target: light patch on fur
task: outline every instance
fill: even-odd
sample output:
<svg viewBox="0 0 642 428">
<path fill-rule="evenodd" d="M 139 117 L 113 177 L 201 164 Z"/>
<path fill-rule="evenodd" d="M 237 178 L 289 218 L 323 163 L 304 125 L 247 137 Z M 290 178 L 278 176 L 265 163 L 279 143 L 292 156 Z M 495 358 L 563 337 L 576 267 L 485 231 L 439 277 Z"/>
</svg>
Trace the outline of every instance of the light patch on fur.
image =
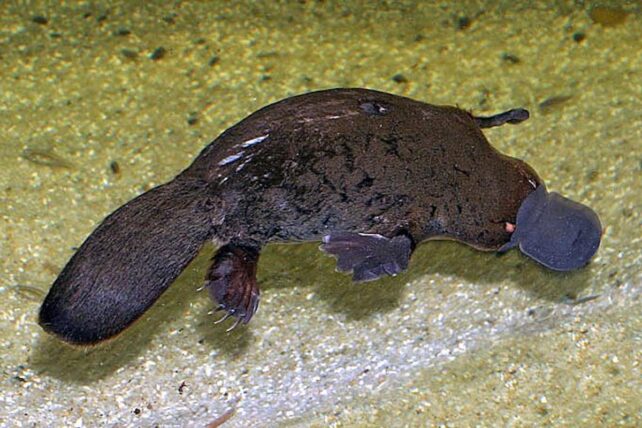
<svg viewBox="0 0 642 428">
<path fill-rule="evenodd" d="M 389 239 L 379 234 L 360 233 L 358 233 L 358 234 L 358 235 L 366 237 L 373 237 L 379 239 Z"/>
<path fill-rule="evenodd" d="M 249 155 L 246 160 L 244 160 L 241 164 L 237 166 L 236 171 L 237 172 L 244 168 L 246 164 L 252 160 L 253 156 L 254 155 Z"/>
<path fill-rule="evenodd" d="M 242 157 L 245 151 L 241 151 L 233 155 L 228 156 L 220 161 L 218 163 L 219 166 L 223 166 L 236 161 Z"/>
<path fill-rule="evenodd" d="M 269 133 L 264 135 L 260 136 L 246 141 L 240 144 L 240 147 L 245 148 L 247 148 L 262 142 L 263 141 L 269 137 Z"/>
</svg>

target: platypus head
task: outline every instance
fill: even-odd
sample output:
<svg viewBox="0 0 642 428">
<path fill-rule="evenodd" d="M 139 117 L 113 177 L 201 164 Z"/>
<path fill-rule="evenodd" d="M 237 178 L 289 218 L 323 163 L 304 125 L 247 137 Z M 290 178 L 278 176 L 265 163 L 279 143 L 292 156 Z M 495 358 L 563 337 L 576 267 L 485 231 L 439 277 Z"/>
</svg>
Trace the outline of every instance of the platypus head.
<svg viewBox="0 0 642 428">
<path fill-rule="evenodd" d="M 548 268 L 559 271 L 568 271 L 582 267 L 587 264 L 598 248 L 600 243 L 602 230 L 598 216 L 593 210 L 584 205 L 564 197 L 554 192 L 548 193 L 543 183 L 525 198 L 518 211 L 515 229 L 509 242 L 498 250 L 501 254 L 516 246 L 525 254 Z"/>
</svg>

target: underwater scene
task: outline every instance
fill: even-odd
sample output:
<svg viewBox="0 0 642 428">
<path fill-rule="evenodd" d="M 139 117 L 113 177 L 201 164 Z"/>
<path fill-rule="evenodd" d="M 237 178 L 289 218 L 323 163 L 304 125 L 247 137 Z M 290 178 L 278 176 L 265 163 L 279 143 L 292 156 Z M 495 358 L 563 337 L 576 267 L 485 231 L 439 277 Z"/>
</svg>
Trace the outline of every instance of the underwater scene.
<svg viewBox="0 0 642 428">
<path fill-rule="evenodd" d="M 639 1 L 219 1 L 7 1 L 0 4 L 0 327 L 1 368 L 0 427 L 98 426 L 113 427 L 295 427 L 642 426 L 642 5 Z M 427 153 L 433 149 L 453 167 L 446 170 Z M 266 105 L 307 93 L 273 106 L 232 127 Z M 567 243 L 576 260 L 559 254 Z M 421 146 L 422 136 L 440 144 Z"/>
</svg>

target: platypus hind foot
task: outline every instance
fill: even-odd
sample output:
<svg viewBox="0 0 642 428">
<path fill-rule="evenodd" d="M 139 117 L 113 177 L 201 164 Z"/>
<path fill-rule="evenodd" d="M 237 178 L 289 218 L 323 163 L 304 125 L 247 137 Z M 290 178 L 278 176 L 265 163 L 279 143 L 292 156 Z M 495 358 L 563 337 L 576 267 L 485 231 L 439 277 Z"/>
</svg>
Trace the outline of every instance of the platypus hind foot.
<svg viewBox="0 0 642 428">
<path fill-rule="evenodd" d="M 259 249 L 253 246 L 238 244 L 227 244 L 219 249 L 214 257 L 213 262 L 207 274 L 205 286 L 208 290 L 212 298 L 218 305 L 218 309 L 227 312 L 221 321 L 230 317 L 236 318 L 235 326 L 239 323 L 247 324 L 258 308 L 260 294 L 256 278 L 256 272 L 259 255 Z"/>
</svg>

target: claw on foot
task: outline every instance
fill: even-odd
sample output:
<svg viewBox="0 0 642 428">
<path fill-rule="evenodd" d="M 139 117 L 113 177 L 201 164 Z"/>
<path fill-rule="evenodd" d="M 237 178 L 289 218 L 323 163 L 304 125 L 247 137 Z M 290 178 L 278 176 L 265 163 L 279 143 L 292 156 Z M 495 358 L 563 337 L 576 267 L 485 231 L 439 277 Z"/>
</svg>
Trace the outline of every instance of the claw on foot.
<svg viewBox="0 0 642 428">
<path fill-rule="evenodd" d="M 221 318 L 215 321 L 214 320 L 214 324 L 218 324 L 223 322 L 227 319 L 232 315 L 229 311 L 228 313 L 224 314 Z"/>
</svg>

